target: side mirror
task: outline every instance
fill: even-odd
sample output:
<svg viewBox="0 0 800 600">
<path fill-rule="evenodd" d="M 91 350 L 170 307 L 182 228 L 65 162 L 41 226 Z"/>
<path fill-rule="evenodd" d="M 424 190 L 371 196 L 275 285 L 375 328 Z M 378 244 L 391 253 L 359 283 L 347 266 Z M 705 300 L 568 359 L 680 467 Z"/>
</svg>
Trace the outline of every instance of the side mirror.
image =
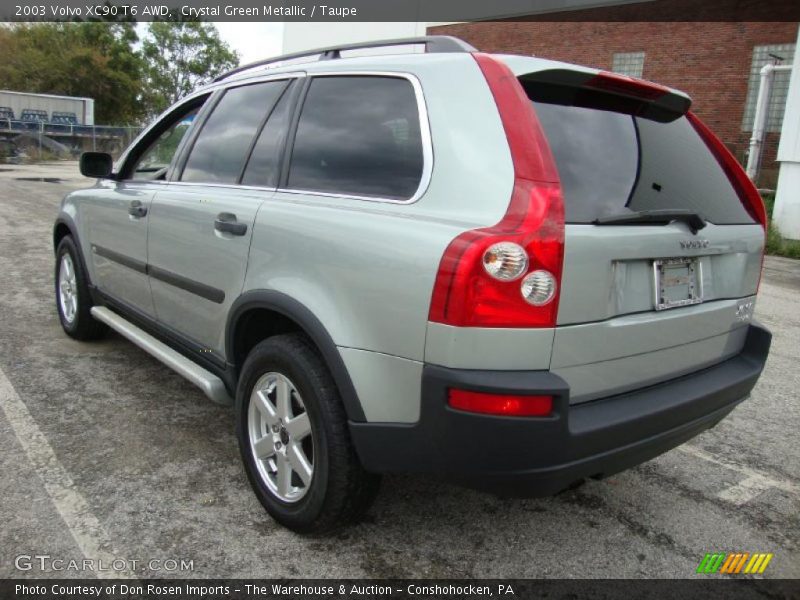
<svg viewBox="0 0 800 600">
<path fill-rule="evenodd" d="M 99 152 L 83 152 L 80 157 L 79 165 L 80 173 L 86 177 L 95 178 L 106 178 L 111 175 L 113 167 L 113 160 L 110 154 Z"/>
</svg>

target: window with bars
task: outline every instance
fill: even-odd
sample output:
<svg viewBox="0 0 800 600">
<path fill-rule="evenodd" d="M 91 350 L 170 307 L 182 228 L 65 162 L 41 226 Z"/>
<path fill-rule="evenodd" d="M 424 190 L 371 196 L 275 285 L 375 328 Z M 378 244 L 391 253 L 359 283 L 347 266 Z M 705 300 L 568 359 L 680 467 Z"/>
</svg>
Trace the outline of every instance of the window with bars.
<svg viewBox="0 0 800 600">
<path fill-rule="evenodd" d="M 787 44 L 763 45 L 754 47 L 749 79 L 748 90 L 742 124 L 742 131 L 752 131 L 755 112 L 755 107 L 759 90 L 761 68 L 767 64 L 776 62 L 775 58 L 770 54 L 784 58 L 776 64 L 787 65 L 792 65 L 795 52 L 795 43 Z M 766 131 L 771 132 L 780 132 L 789 88 L 790 71 L 776 71 L 773 75 L 773 79 L 770 96 Z"/>
<path fill-rule="evenodd" d="M 612 61 L 612 71 L 624 75 L 640 78 L 642 77 L 645 57 L 645 51 L 636 52 L 614 53 Z"/>
</svg>

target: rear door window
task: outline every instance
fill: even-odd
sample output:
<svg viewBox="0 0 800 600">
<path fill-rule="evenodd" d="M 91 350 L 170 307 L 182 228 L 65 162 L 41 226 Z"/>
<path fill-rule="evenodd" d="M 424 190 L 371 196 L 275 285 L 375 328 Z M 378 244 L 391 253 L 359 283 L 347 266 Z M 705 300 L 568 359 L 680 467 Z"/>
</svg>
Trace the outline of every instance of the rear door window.
<svg viewBox="0 0 800 600">
<path fill-rule="evenodd" d="M 215 107 L 212 113 L 205 122 L 191 150 L 181 176 L 181 181 L 190 182 L 233 184 L 238 182 L 254 139 L 263 123 L 287 85 L 287 81 L 272 81 L 228 89 Z"/>
<path fill-rule="evenodd" d="M 557 165 L 562 184 L 565 204 L 565 218 L 568 223 L 591 223 L 601 217 L 636 211 L 663 209 L 684 209 L 696 212 L 715 224 L 749 224 L 754 223 L 716 159 L 685 117 L 665 123 L 599 109 L 551 104 L 535 101 L 534 108 L 546 134 Z"/>
<path fill-rule="evenodd" d="M 273 109 L 257 140 L 249 159 L 241 183 L 245 185 L 267 187 L 276 187 L 278 182 L 281 152 L 283 148 L 288 128 L 289 117 L 291 112 L 291 92 L 287 89 Z"/>
<path fill-rule="evenodd" d="M 288 188 L 353 196 L 377 197 L 402 200 L 412 198 L 420 184 L 424 163 L 418 108 L 412 84 L 406 78 L 371 76 L 330 76 L 313 78 L 302 108 L 292 152 L 288 180 Z"/>
</svg>

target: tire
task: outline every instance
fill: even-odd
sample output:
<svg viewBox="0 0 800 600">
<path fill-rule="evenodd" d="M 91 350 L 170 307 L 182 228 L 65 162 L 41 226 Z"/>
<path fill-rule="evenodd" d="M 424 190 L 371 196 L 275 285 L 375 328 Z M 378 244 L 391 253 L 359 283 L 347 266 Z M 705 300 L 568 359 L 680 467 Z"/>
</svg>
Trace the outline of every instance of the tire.
<svg viewBox="0 0 800 600">
<path fill-rule="evenodd" d="M 256 495 L 266 510 L 277 522 L 298 533 L 323 533 L 356 521 L 369 507 L 377 494 L 381 477 L 366 472 L 361 466 L 350 438 L 345 411 L 337 389 L 319 353 L 303 334 L 286 334 L 272 337 L 256 345 L 248 355 L 243 367 L 236 393 L 237 436 L 247 476 Z M 281 397 L 289 400 L 281 408 Z M 288 466 L 292 471 L 287 479 L 285 474 Z M 305 479 L 300 475 L 305 468 Z"/>
<path fill-rule="evenodd" d="M 83 267 L 78 250 L 72 237 L 68 234 L 59 243 L 56 251 L 55 274 L 55 298 L 58 315 L 63 330 L 71 337 L 78 340 L 87 341 L 101 338 L 107 331 L 107 325 L 97 321 L 91 316 L 90 311 L 93 304 L 88 285 L 88 279 Z"/>
</svg>

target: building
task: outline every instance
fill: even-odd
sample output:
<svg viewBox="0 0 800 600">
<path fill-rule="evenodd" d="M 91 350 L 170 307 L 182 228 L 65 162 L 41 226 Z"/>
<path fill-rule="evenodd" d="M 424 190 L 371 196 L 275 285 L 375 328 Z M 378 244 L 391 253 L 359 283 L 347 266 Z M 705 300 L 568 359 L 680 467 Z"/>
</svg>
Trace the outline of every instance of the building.
<svg viewBox="0 0 800 600">
<path fill-rule="evenodd" d="M 595 67 L 650 80 L 685 91 L 693 98 L 693 109 L 717 134 L 744 165 L 751 135 L 760 68 L 770 60 L 791 65 L 795 52 L 798 24 L 791 22 L 658 22 L 624 21 L 635 6 L 623 5 L 591 10 L 592 21 L 552 21 L 552 14 L 544 20 L 466 23 L 457 23 L 427 28 L 429 33 L 455 35 L 484 51 L 531 55 Z M 789 72 L 776 73 L 770 104 L 770 113 L 758 181 L 761 186 L 774 188 L 778 169 L 776 158 L 782 120 L 788 92 Z M 570 18 L 579 19 L 583 11 L 573 11 Z"/>
<path fill-rule="evenodd" d="M 710 0 L 702 4 L 709 22 L 671 21 L 682 9 L 693 10 L 697 18 L 698 4 L 684 0 L 669 0 L 610 2 L 570 1 L 556 3 L 562 11 L 513 16 L 513 20 L 464 23 L 285 23 L 283 52 L 291 52 L 342 43 L 430 34 L 458 35 L 482 51 L 525 54 L 591 66 L 647 79 L 683 90 L 693 98 L 693 110 L 710 125 L 742 163 L 746 162 L 761 68 L 766 62 L 793 63 L 797 37 L 797 23 L 772 20 L 781 18 L 780 3 L 774 3 L 774 14 L 763 13 L 772 9 L 773 3 L 762 3 L 759 13 L 730 13 L 730 0 Z M 789 84 L 790 72 L 776 73 L 771 95 L 767 132 L 757 181 L 762 187 L 775 188 L 778 173 L 777 152 Z M 722 21 L 720 14 L 738 20 Z"/>
<path fill-rule="evenodd" d="M 731 0 L 610 0 L 553 0 L 545 2 L 514 4 L 520 11 L 481 16 L 496 21 L 435 23 L 286 23 L 284 31 L 285 53 L 342 43 L 430 34 L 458 35 L 482 51 L 528 54 L 605 69 L 658 82 L 687 92 L 693 99 L 693 110 L 711 126 L 742 164 L 746 164 L 759 84 L 759 70 L 769 62 L 792 66 L 798 39 L 798 5 L 791 2 L 756 3 Z M 789 90 L 790 70 L 775 73 L 770 99 L 767 132 L 763 145 L 757 184 L 774 190 L 779 176 L 778 148 Z M 797 164 L 800 144 L 783 144 L 781 161 Z M 499 3 L 490 10 L 502 11 L 509 6 Z M 777 195 L 787 198 L 787 183 Z M 779 202 L 782 214 L 788 205 L 785 200 Z M 794 225 L 789 236 L 800 237 Z M 425 0 L 417 0 L 422 15 Z"/>
<path fill-rule="evenodd" d="M 789 90 L 778 154 L 780 169 L 773 214 L 773 219 L 781 234 L 789 239 L 800 240 L 800 65 L 795 63 L 791 75 Z M 798 28 L 797 37 L 800 44 L 800 28 Z"/>
<path fill-rule="evenodd" d="M 41 157 L 46 154 L 54 157 L 74 155 L 87 150 L 99 150 L 117 154 L 141 131 L 135 127 L 95 126 L 94 121 L 94 100 L 90 98 L 0 90 L 0 158 L 17 157 L 23 155 Z"/>
<path fill-rule="evenodd" d="M 48 122 L 65 124 L 94 125 L 94 100 L 90 98 L 65 96 L 0 90 L 0 119 L 37 122 Z"/>
</svg>

